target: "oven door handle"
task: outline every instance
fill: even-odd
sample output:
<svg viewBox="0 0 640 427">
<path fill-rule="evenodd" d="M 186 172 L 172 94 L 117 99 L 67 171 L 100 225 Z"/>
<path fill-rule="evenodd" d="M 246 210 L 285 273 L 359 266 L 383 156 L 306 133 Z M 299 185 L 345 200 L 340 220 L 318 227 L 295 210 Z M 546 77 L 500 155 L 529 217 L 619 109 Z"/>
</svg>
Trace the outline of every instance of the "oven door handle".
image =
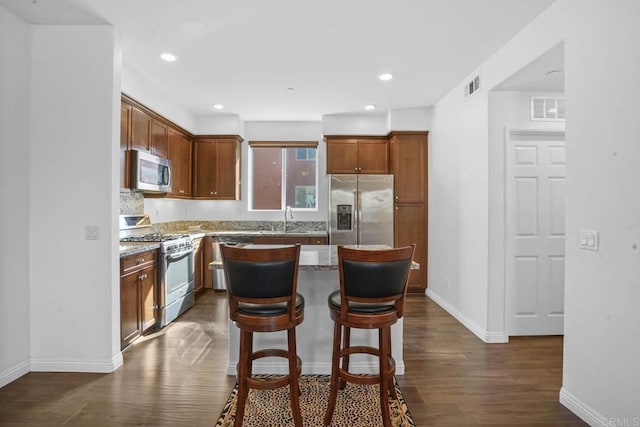
<svg viewBox="0 0 640 427">
<path fill-rule="evenodd" d="M 172 260 L 174 260 L 182 257 L 191 253 L 193 253 L 193 249 L 189 249 L 180 252 L 168 254 L 166 255 L 167 259 Z"/>
</svg>

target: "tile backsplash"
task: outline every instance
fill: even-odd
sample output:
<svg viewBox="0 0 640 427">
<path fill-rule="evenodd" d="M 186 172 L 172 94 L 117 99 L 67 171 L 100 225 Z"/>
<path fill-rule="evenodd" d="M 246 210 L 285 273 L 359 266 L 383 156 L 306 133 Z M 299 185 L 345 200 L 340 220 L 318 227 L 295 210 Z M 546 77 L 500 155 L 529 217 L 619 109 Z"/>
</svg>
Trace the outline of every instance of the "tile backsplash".
<svg viewBox="0 0 640 427">
<path fill-rule="evenodd" d="M 144 214 L 144 194 L 140 192 L 132 192 L 128 193 L 120 193 L 120 215 L 129 214 L 129 215 L 134 214 L 138 215 L 140 214 Z"/>
</svg>

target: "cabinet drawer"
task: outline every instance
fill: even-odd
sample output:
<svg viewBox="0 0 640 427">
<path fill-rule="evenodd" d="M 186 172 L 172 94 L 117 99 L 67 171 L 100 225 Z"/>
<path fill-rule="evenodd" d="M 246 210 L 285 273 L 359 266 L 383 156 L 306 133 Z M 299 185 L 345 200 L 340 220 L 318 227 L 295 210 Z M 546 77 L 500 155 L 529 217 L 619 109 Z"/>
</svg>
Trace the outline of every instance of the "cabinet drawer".
<svg viewBox="0 0 640 427">
<path fill-rule="evenodd" d="M 148 251 L 126 257 L 121 259 L 121 269 L 120 273 L 123 275 L 136 270 L 151 266 L 157 263 L 157 251 L 155 250 Z"/>
</svg>

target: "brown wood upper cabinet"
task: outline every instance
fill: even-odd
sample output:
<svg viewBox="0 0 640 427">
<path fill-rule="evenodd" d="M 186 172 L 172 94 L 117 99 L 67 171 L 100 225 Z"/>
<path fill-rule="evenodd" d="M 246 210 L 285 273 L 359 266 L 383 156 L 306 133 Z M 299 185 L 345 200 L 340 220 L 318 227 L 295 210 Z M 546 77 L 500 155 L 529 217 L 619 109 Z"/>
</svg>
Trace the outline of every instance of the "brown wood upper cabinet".
<svg viewBox="0 0 640 427">
<path fill-rule="evenodd" d="M 163 158 L 167 158 L 168 154 L 168 126 L 158 120 L 154 119 L 153 118 L 151 126 L 151 137 L 149 149 L 150 152 L 155 155 Z"/>
<path fill-rule="evenodd" d="M 135 106 L 131 106 L 131 126 L 130 149 L 142 150 L 163 158 L 167 158 L 168 132 L 168 126 L 163 122 L 152 117 L 141 109 Z"/>
<path fill-rule="evenodd" d="M 201 199 L 240 200 L 240 158 L 242 137 L 235 135 L 220 135 L 216 136 L 196 136 L 193 145 L 194 166 L 193 175 L 193 199 Z"/>
<path fill-rule="evenodd" d="M 130 188 L 130 160 L 127 149 L 128 151 L 130 149 L 131 125 L 130 127 L 131 122 L 132 106 L 123 102 L 121 104 L 121 123 L 120 146 L 120 188 Z"/>
<path fill-rule="evenodd" d="M 325 136 L 327 151 L 327 174 L 389 174 L 389 148 L 387 136 Z"/>
<path fill-rule="evenodd" d="M 168 133 L 168 157 L 172 162 L 173 181 L 172 182 L 172 191 L 167 195 L 177 198 L 191 198 L 192 150 L 192 143 L 190 138 L 182 132 L 169 128 Z"/>
</svg>

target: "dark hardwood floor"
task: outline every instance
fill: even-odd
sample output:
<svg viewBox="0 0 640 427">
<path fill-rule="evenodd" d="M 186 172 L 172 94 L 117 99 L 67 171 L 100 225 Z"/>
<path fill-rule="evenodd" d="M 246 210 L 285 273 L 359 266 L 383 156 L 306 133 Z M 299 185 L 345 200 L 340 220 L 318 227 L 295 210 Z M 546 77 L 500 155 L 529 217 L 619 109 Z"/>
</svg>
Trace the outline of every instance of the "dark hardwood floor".
<svg viewBox="0 0 640 427">
<path fill-rule="evenodd" d="M 213 426 L 235 382 L 234 377 L 225 375 L 227 348 L 227 307 L 224 293 L 207 291 L 199 295 L 195 306 L 167 328 L 140 340 L 124 353 L 124 366 L 112 374 L 30 373 L 0 389 L 0 427 L 46 426 Z M 517 338 L 506 344 L 485 344 L 424 295 L 409 295 L 405 320 L 405 351 L 406 374 L 398 378 L 408 406 L 418 426 L 566 426 L 587 425 L 558 403 L 562 371 L 562 337 Z"/>
</svg>

